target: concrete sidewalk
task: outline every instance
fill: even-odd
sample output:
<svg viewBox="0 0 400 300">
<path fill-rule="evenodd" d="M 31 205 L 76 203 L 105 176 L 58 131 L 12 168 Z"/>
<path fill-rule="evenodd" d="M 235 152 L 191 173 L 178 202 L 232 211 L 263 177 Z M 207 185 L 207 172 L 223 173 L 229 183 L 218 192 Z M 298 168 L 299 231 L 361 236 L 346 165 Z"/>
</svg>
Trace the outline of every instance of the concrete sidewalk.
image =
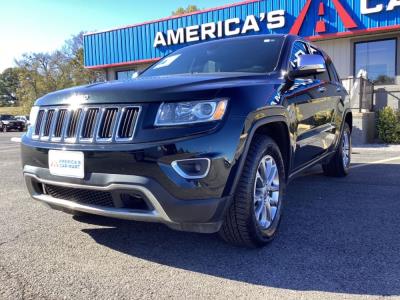
<svg viewBox="0 0 400 300">
<path fill-rule="evenodd" d="M 353 151 L 362 151 L 360 150 L 367 151 L 376 151 L 383 152 L 381 151 L 394 152 L 399 152 L 399 156 L 400 154 L 400 145 L 396 145 L 380 144 L 366 144 L 364 145 L 358 145 L 353 147 Z"/>
</svg>

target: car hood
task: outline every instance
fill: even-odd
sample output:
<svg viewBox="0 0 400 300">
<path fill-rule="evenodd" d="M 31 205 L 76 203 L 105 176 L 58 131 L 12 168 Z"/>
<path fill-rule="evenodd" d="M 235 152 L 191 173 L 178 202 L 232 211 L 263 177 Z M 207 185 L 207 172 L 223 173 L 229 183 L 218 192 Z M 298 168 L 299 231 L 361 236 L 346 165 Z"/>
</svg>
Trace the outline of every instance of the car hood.
<svg viewBox="0 0 400 300">
<path fill-rule="evenodd" d="M 115 81 L 99 83 L 62 90 L 48 94 L 37 100 L 36 105 L 51 105 L 109 103 L 141 103 L 150 102 L 210 99 L 217 97 L 222 88 L 235 88 L 241 86 L 258 85 L 275 82 L 276 84 L 276 76 L 270 75 L 243 75 L 243 73 L 229 73 L 231 74 L 199 75 L 179 75 L 156 77 L 141 77 L 133 80 L 125 81 Z"/>
</svg>

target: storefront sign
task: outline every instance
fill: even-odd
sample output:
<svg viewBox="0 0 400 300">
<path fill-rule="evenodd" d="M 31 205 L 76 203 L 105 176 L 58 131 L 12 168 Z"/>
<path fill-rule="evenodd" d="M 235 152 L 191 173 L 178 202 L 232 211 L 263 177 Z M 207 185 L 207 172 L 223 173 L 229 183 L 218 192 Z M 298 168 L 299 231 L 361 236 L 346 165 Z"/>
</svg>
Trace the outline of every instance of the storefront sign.
<svg viewBox="0 0 400 300">
<path fill-rule="evenodd" d="M 154 39 L 153 46 L 155 48 L 162 46 L 169 46 L 218 38 L 246 34 L 252 32 L 259 32 L 264 25 L 267 29 L 277 29 L 284 28 L 286 23 L 286 10 L 276 10 L 266 13 L 262 13 L 258 16 L 252 15 L 248 15 L 243 22 L 238 18 L 226 19 L 228 20 L 195 25 L 185 27 L 181 27 L 175 30 L 169 29 L 166 33 L 162 32 L 157 32 Z M 400 0 L 389 0 L 386 5 L 382 3 L 378 3 L 374 0 L 360 0 L 360 9 L 361 15 L 368 15 L 378 13 L 385 11 L 392 11 L 400 6 Z M 358 25 L 351 16 L 339 0 L 333 0 L 333 3 L 346 29 L 356 29 Z M 312 0 L 307 0 L 301 12 L 289 32 L 298 35 L 311 5 Z M 324 33 L 326 30 L 326 25 L 324 20 L 317 21 L 316 28 L 316 33 Z M 320 1 L 318 15 L 323 16 L 325 8 L 324 1 Z"/>
<path fill-rule="evenodd" d="M 221 21 L 189 26 L 184 28 L 182 27 L 175 30 L 169 29 L 165 35 L 163 32 L 157 32 L 155 37 L 153 47 L 163 46 L 167 46 L 203 40 L 212 39 L 250 33 L 251 32 L 258 32 L 261 30 L 260 26 L 265 26 L 269 29 L 274 29 L 283 28 L 285 25 L 285 10 L 277 10 L 267 13 L 261 13 L 258 18 L 254 15 L 248 15 L 242 25 L 240 18 L 234 18 Z"/>
</svg>

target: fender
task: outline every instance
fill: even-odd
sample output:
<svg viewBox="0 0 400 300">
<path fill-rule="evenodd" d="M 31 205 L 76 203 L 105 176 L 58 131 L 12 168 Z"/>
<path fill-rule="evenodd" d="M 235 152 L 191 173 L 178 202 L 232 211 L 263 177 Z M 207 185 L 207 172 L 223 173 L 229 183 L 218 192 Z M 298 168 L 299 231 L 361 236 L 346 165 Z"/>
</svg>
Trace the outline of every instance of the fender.
<svg viewBox="0 0 400 300">
<path fill-rule="evenodd" d="M 352 113 L 351 108 L 346 108 L 343 114 L 341 127 L 340 129 L 340 133 L 335 145 L 333 153 L 334 152 L 335 152 L 339 145 L 339 143 L 342 137 L 344 129 L 345 120 L 348 114 Z M 350 128 L 351 130 L 352 132 L 352 128 Z"/>
<path fill-rule="evenodd" d="M 284 111 L 284 109 L 282 106 L 282 114 L 278 114 L 270 115 L 262 119 L 255 121 L 250 128 L 247 133 L 247 137 L 244 148 L 237 163 L 237 168 L 234 179 L 231 186 L 227 192 L 228 195 L 233 195 L 235 191 L 240 178 L 249 149 L 255 133 L 259 128 L 265 125 L 280 122 L 285 122 L 288 132 L 290 146 L 289 153 L 289 165 L 287 169 L 289 173 L 291 168 L 293 155 L 292 140 L 290 139 L 289 124 L 288 120 Z M 287 179 L 289 174 L 288 174 L 286 174 Z"/>
</svg>

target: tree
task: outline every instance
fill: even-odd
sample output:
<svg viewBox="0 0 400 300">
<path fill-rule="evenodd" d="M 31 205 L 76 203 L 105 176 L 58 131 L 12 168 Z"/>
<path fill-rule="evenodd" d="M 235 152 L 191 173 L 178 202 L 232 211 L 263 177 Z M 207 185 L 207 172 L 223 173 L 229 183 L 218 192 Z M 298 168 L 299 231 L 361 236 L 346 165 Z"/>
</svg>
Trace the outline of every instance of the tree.
<svg viewBox="0 0 400 300">
<path fill-rule="evenodd" d="M 83 59 L 83 33 L 81 32 L 65 42 L 62 48 L 51 53 L 36 53 L 24 54 L 16 63 L 18 67 L 18 77 L 19 85 L 16 91 L 16 96 L 24 107 L 29 110 L 35 100 L 40 97 L 50 92 L 75 86 L 93 83 L 99 81 L 104 81 L 104 74 L 100 71 L 93 71 L 84 68 Z"/>
<path fill-rule="evenodd" d="M 188 13 L 190 13 L 198 11 L 200 9 L 195 5 L 188 5 L 188 7 L 186 9 L 182 7 L 177 8 L 176 10 L 172 12 L 172 14 L 173 16 L 180 15 Z"/>
<path fill-rule="evenodd" d="M 11 101 L 15 102 L 18 100 L 17 97 L 17 91 L 19 84 L 19 70 L 16 68 L 9 68 L 5 70 L 0 74 L 0 100 L 2 100 L 6 102 L 10 102 Z"/>
</svg>

